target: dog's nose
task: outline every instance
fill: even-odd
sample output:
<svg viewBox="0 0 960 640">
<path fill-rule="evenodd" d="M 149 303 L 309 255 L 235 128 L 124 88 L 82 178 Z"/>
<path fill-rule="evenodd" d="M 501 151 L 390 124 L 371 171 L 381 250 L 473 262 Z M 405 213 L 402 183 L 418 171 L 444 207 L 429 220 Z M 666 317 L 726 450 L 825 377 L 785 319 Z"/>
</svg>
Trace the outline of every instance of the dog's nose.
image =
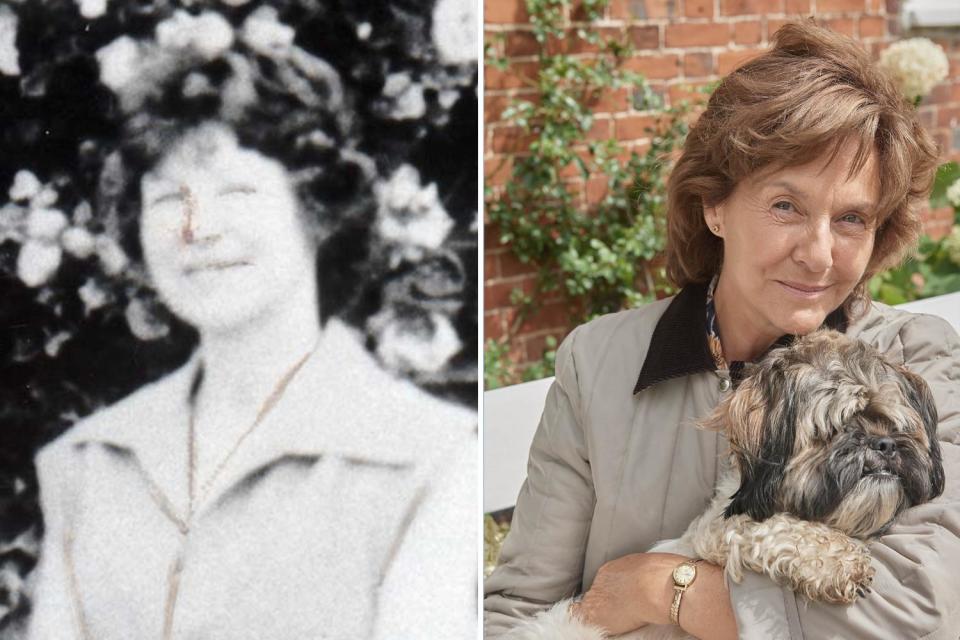
<svg viewBox="0 0 960 640">
<path fill-rule="evenodd" d="M 886 456 L 892 456 L 896 451 L 896 443 L 891 437 L 878 437 L 870 439 L 870 447 Z"/>
</svg>

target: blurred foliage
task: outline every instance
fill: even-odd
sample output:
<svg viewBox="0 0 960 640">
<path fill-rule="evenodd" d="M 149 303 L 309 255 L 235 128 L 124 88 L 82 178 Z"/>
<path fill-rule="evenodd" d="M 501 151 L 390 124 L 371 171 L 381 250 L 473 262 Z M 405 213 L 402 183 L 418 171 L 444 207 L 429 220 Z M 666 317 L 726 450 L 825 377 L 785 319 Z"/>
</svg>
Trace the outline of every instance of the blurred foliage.
<svg viewBox="0 0 960 640">
<path fill-rule="evenodd" d="M 501 520 L 496 519 L 489 514 L 484 514 L 484 577 L 490 576 L 497 563 L 502 545 L 510 528 L 509 519 Z"/>
<path fill-rule="evenodd" d="M 558 294 L 569 303 L 571 326 L 602 314 L 645 303 L 672 292 L 657 258 L 664 248 L 666 179 L 672 153 L 680 147 L 687 131 L 686 117 L 692 107 L 686 102 L 665 109 L 661 99 L 640 75 L 622 68 L 622 62 L 632 53 L 629 40 L 603 36 L 589 25 L 601 18 L 608 0 L 573 3 L 566 0 L 527 0 L 527 7 L 537 44 L 538 71 L 530 86 L 536 92 L 514 101 L 502 114 L 503 121 L 530 139 L 527 153 L 514 156 L 510 178 L 497 198 L 487 189 L 487 212 L 501 233 L 499 239 L 523 263 L 537 268 L 536 290 L 528 294 L 517 289 L 512 300 L 519 310 L 505 338 L 487 342 L 485 361 L 494 369 L 484 376 L 488 388 L 534 375 L 551 374 L 540 361 L 528 375 L 505 361 L 509 343 L 523 322 L 538 311 L 539 301 Z M 597 139 L 591 132 L 595 122 L 593 106 L 603 94 L 625 88 L 631 93 L 635 109 L 657 114 L 657 126 L 648 129 L 650 144 L 646 150 L 627 149 L 615 138 Z M 596 196 L 584 203 L 584 187 L 571 188 L 570 177 L 580 178 Z M 488 46 L 488 64 L 504 68 L 507 61 L 495 57 Z M 569 52 L 592 48 L 598 53 L 586 58 Z M 577 27 L 570 29 L 567 14 L 578 10 Z"/>
<path fill-rule="evenodd" d="M 539 360 L 519 366 L 509 357 L 510 345 L 507 339 L 488 339 L 485 344 L 484 355 L 484 379 L 485 389 L 489 390 L 504 386 L 545 378 L 554 375 L 557 341 L 554 336 L 547 336 L 545 340 L 545 348 Z"/>
<path fill-rule="evenodd" d="M 939 166 L 930 200 L 931 209 L 951 206 L 954 210 L 954 219 L 951 231 L 942 238 L 935 240 L 926 235 L 921 236 L 918 247 L 914 253 L 900 266 L 877 275 L 869 283 L 871 295 L 874 299 L 887 304 L 894 305 L 925 298 L 960 291 L 960 167 L 954 161 Z"/>
</svg>

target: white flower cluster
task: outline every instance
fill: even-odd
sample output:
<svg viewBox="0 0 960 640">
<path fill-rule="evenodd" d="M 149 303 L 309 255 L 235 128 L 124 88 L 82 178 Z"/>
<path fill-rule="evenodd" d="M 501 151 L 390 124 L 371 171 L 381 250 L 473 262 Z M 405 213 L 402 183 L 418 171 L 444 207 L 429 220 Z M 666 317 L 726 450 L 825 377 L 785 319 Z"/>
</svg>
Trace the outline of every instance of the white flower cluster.
<svg viewBox="0 0 960 640">
<path fill-rule="evenodd" d="M 945 195 L 949 203 L 955 208 L 960 209 L 960 178 L 951 184 L 946 190 Z"/>
<path fill-rule="evenodd" d="M 368 327 L 377 337 L 377 354 L 381 361 L 389 368 L 397 371 L 431 373 L 439 371 L 462 348 L 462 344 L 449 318 L 443 314 L 431 311 L 426 317 L 415 319 L 406 319 L 398 318 L 391 308 L 369 319 Z"/>
<path fill-rule="evenodd" d="M 928 95 L 935 86 L 947 77 L 949 68 L 948 60 L 943 48 L 926 38 L 912 38 L 896 42 L 882 52 L 877 65 L 894 80 L 908 98 L 914 99 Z"/>
<path fill-rule="evenodd" d="M 17 275 L 24 284 L 34 288 L 45 284 L 54 276 L 62 261 L 64 252 L 82 260 L 95 254 L 104 273 L 111 276 L 119 275 L 128 265 L 128 258 L 117 242 L 106 234 L 92 234 L 87 227 L 92 218 L 91 206 L 84 201 L 72 211 L 72 220 L 60 209 L 54 207 L 59 196 L 52 184 L 43 184 L 31 171 L 23 170 L 17 172 L 8 193 L 11 202 L 0 209 L 0 240 L 13 240 L 21 245 L 17 261 Z"/>
<path fill-rule="evenodd" d="M 404 164 L 394 172 L 387 181 L 375 183 L 374 189 L 378 202 L 377 232 L 390 248 L 391 267 L 395 267 L 405 258 L 415 261 L 421 259 L 426 251 L 439 248 L 448 235 L 454 224 L 439 199 L 437 186 L 434 182 L 425 187 L 421 185 L 419 170 L 410 165 Z"/>
<path fill-rule="evenodd" d="M 447 64 L 464 64 L 476 61 L 478 57 L 479 38 L 478 33 L 478 2 L 474 0 L 438 0 L 434 8 L 432 18 L 432 37 L 441 61 Z"/>
</svg>

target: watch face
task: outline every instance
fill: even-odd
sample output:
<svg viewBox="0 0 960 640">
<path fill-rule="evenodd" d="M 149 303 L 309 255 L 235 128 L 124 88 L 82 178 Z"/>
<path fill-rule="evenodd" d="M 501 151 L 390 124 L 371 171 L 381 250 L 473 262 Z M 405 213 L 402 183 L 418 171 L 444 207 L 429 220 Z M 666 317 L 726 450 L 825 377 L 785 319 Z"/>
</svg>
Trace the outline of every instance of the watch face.
<svg viewBox="0 0 960 640">
<path fill-rule="evenodd" d="M 682 564 L 675 568 L 673 575 L 674 580 L 677 585 L 685 587 L 692 583 L 696 575 L 696 568 L 690 564 Z"/>
</svg>

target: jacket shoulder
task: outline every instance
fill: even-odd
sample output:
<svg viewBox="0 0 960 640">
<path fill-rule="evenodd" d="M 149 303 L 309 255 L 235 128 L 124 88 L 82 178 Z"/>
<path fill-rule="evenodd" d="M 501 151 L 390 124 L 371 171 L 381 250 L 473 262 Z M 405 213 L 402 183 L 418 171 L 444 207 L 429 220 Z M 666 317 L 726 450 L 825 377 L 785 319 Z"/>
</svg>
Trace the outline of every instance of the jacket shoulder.
<svg viewBox="0 0 960 640">
<path fill-rule="evenodd" d="M 866 313 L 852 324 L 848 333 L 873 346 L 890 359 L 901 364 L 906 364 L 918 358 L 927 359 L 943 357 L 957 358 L 960 351 L 960 340 L 955 329 L 945 320 L 938 316 L 907 311 L 874 302 Z"/>
<path fill-rule="evenodd" d="M 672 297 L 653 302 L 644 306 L 603 315 L 575 328 L 565 339 L 558 350 L 556 361 L 556 374 L 561 386 L 577 385 L 585 398 L 590 390 L 597 387 L 608 388 L 608 384 L 623 383 L 632 390 L 646 357 L 654 330 L 673 299 Z"/>
</svg>

